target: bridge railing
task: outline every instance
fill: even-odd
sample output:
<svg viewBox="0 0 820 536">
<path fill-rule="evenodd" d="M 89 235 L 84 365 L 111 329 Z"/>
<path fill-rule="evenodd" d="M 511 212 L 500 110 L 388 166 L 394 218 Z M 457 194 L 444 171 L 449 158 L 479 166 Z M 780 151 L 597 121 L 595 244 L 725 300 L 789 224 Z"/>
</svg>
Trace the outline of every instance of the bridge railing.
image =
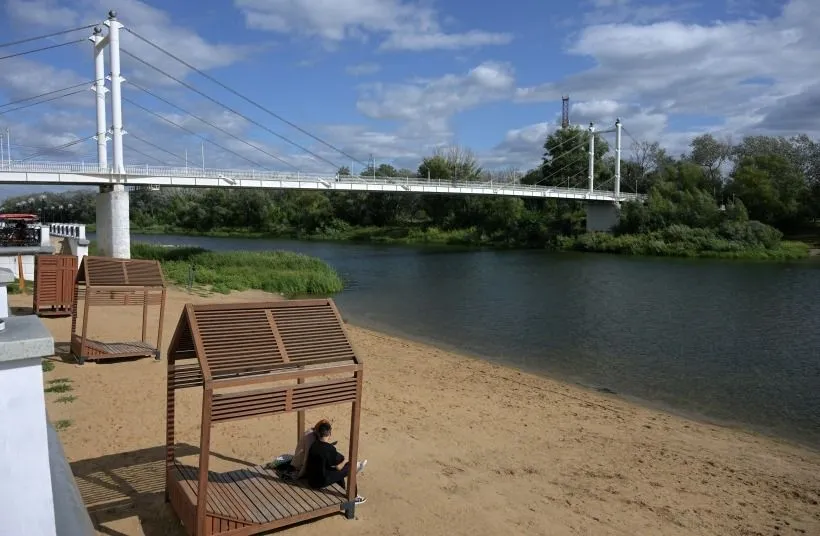
<svg viewBox="0 0 820 536">
<path fill-rule="evenodd" d="M 191 166 L 185 167 L 176 167 L 137 165 L 127 165 L 124 176 L 130 179 L 147 179 L 161 177 L 222 179 L 227 187 L 236 180 L 280 181 L 306 183 L 315 183 L 329 188 L 333 182 L 338 183 L 416 187 L 440 186 L 477 190 L 502 190 L 506 192 L 554 192 L 554 197 L 588 198 L 598 200 L 615 199 L 614 192 L 606 190 L 596 190 L 590 193 L 588 189 L 533 185 L 525 185 L 508 181 L 492 181 L 431 180 L 415 177 L 400 177 L 360 176 L 294 171 L 281 171 L 246 169 L 216 169 Z M 32 173 L 66 173 L 116 177 L 123 176 L 113 173 L 112 167 L 100 167 L 95 164 L 85 163 L 43 162 L 13 162 L 0 164 L 0 171 Z M 617 201 L 632 201 L 645 196 L 620 192 Z"/>
</svg>

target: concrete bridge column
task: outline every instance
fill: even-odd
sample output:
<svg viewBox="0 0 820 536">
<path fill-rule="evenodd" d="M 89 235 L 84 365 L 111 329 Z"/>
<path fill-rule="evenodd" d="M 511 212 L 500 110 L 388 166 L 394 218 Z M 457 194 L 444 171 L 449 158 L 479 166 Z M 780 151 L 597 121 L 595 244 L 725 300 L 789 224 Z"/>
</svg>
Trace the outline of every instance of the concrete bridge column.
<svg viewBox="0 0 820 536">
<path fill-rule="evenodd" d="M 610 232 L 619 222 L 620 210 L 617 203 L 601 202 L 589 202 L 586 206 L 586 226 L 587 232 Z"/>
<path fill-rule="evenodd" d="M 124 259 L 130 259 L 130 230 L 129 207 L 129 193 L 123 185 L 102 186 L 97 197 L 96 208 L 96 219 L 97 239 L 99 255 Z"/>
</svg>

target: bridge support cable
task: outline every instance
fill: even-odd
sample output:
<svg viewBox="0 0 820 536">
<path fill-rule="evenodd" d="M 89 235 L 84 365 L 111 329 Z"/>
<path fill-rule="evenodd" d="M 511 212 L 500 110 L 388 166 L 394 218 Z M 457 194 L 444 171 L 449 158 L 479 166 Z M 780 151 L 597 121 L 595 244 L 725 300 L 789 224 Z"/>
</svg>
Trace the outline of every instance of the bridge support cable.
<svg viewBox="0 0 820 536">
<path fill-rule="evenodd" d="M 235 135 L 213 123 L 188 111 L 164 98 L 141 86 L 132 82 L 131 86 L 159 100 L 183 113 L 188 115 L 232 138 L 278 161 L 295 170 L 299 169 L 289 162 L 274 154 Z"/>
<path fill-rule="evenodd" d="M 182 157 L 164 148 L 137 135 L 130 131 L 130 136 L 135 139 L 139 141 L 173 157 L 181 161 L 185 161 L 186 160 Z"/>
<path fill-rule="evenodd" d="M 80 39 L 51 45 L 39 48 L 21 52 L 11 54 L 3 56 L 0 56 L 0 60 L 4 60 L 26 55 L 47 50 L 58 48 L 66 46 L 80 43 L 85 41 L 85 39 Z"/>
<path fill-rule="evenodd" d="M 95 24 L 88 25 L 70 29 L 63 30 L 48 34 L 28 38 L 11 42 L 0 43 L 0 48 L 4 48 L 38 40 L 45 39 L 79 31 L 89 29 L 95 26 Z"/>
<path fill-rule="evenodd" d="M 323 157 L 301 145 L 278 133 L 261 123 L 253 119 L 231 107 L 222 103 L 174 76 L 164 71 L 133 54 L 123 48 L 122 52 L 139 62 L 173 80 L 181 85 L 223 108 L 264 130 L 291 145 L 326 163 L 335 169 L 340 168 L 337 164 Z"/>
<path fill-rule="evenodd" d="M 10 109 L 0 110 L 0 115 L 2 115 L 24 109 L 29 108 L 41 104 L 57 100 L 85 92 L 87 90 L 83 89 L 64 94 L 41 100 L 37 102 L 31 103 L 13 108 Z"/>
<path fill-rule="evenodd" d="M 339 148 L 316 136 L 258 103 L 236 91 L 223 83 L 154 43 L 148 39 L 141 36 L 132 29 L 126 28 L 127 31 L 142 41 L 170 57 L 236 96 L 264 112 L 283 122 L 302 133 L 344 156 L 348 159 L 352 160 L 366 167 L 362 161 Z"/>
<path fill-rule="evenodd" d="M 550 179 L 554 177 L 559 173 L 571 166 L 578 163 L 572 160 L 566 164 L 558 170 L 552 172 L 549 176 L 545 177 L 532 185 L 537 186 Z M 579 144 L 578 144 L 565 152 L 570 153 L 581 149 L 587 145 L 587 141 L 583 141 Z M 544 165 L 542 163 L 542 168 Z"/>
<path fill-rule="evenodd" d="M 94 80 L 90 80 L 62 88 L 46 92 L 36 95 L 1 104 L 0 103 L 0 108 L 11 106 L 37 99 L 65 91 L 87 86 L 94 83 Z"/>
<path fill-rule="evenodd" d="M 78 138 L 64 144 L 57 146 L 47 148 L 34 154 L 20 160 L 20 162 L 28 161 L 43 155 L 63 150 L 75 145 L 86 141 L 92 139 L 95 135 L 91 135 L 83 138 Z"/>
<path fill-rule="evenodd" d="M 163 166 L 169 167 L 168 163 L 157 158 L 134 147 L 129 143 L 124 143 L 124 146 L 128 148 L 129 152 L 134 152 L 143 156 L 144 157 L 149 159 Z M 134 137 L 133 135 L 130 137 Z"/>
<path fill-rule="evenodd" d="M 250 159 L 224 146 L 181 125 L 145 107 L 126 97 L 123 97 L 123 100 L 160 119 L 200 139 L 217 147 L 242 159 L 262 169 L 273 171 Z"/>
</svg>

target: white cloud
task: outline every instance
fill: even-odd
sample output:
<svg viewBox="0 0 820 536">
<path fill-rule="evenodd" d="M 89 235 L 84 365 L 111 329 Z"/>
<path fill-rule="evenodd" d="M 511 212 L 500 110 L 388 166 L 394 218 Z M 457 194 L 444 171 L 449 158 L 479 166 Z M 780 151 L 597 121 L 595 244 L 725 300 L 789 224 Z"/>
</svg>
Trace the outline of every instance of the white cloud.
<svg viewBox="0 0 820 536">
<path fill-rule="evenodd" d="M 355 65 L 351 65 L 345 68 L 346 73 L 352 76 L 359 76 L 373 74 L 379 72 L 381 68 L 379 64 L 373 63 L 362 63 Z"/>
<path fill-rule="evenodd" d="M 791 0 L 777 17 L 704 24 L 687 24 L 677 21 L 656 22 L 651 24 L 623 23 L 599 24 L 585 27 L 568 50 L 569 54 L 595 59 L 596 66 L 558 81 L 516 90 L 517 100 L 525 102 L 556 101 L 566 92 L 574 99 L 591 102 L 640 102 L 644 107 L 669 116 L 684 114 L 722 117 L 726 125 L 750 127 L 781 99 L 795 101 L 820 82 L 820 72 L 816 67 L 816 51 L 820 46 L 820 4 L 814 0 Z M 820 132 L 807 118 L 802 124 L 798 120 L 790 124 L 797 130 Z"/>
<path fill-rule="evenodd" d="M 234 4 L 245 16 L 247 27 L 287 34 L 296 34 L 309 37 L 316 36 L 327 42 L 337 43 L 347 39 L 367 40 L 371 36 L 387 36 L 379 48 L 398 50 L 424 50 L 441 49 L 452 50 L 510 43 L 512 36 L 507 33 L 495 33 L 475 30 L 461 33 L 446 33 L 439 22 L 439 14 L 424 2 L 397 0 L 234 0 Z"/>
<path fill-rule="evenodd" d="M 599 24 L 628 22 L 642 24 L 684 16 L 700 4 L 694 2 L 657 2 L 647 3 L 631 0 L 590 0 L 589 3 L 593 9 L 583 14 L 583 22 L 587 24 Z"/>
<path fill-rule="evenodd" d="M 359 111 L 368 117 L 376 119 L 393 119 L 426 126 L 433 132 L 447 131 L 449 118 L 457 113 L 490 102 L 510 98 L 515 87 L 515 80 L 512 68 L 509 64 L 489 61 L 481 64 L 462 75 L 449 74 L 436 79 L 419 80 L 411 83 L 395 84 L 373 84 L 365 87 L 364 93 L 356 104 Z"/>
<path fill-rule="evenodd" d="M 68 25 L 102 23 L 107 17 L 108 9 L 117 11 L 119 21 L 142 36 L 203 70 L 231 65 L 251 54 L 252 48 L 242 45 L 211 43 L 192 30 L 174 22 L 168 13 L 139 0 L 111 0 L 103 7 L 95 0 L 9 0 L 5 9 L 11 19 L 22 24 L 37 25 L 46 28 L 64 28 Z M 187 68 L 123 30 L 120 35 L 122 48 L 134 54 L 147 62 L 177 77 L 182 77 L 190 72 Z M 158 83 L 174 83 L 124 54 L 122 58 L 123 76 Z"/>
</svg>

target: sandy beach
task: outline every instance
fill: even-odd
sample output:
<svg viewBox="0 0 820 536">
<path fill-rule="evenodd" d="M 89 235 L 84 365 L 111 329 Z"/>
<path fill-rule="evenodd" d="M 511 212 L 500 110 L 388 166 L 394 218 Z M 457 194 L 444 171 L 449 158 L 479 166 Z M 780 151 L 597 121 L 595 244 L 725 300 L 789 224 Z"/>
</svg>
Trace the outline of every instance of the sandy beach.
<svg viewBox="0 0 820 536">
<path fill-rule="evenodd" d="M 702 423 L 636 405 L 622 399 L 351 326 L 347 329 L 366 366 L 360 454 L 370 461 L 358 484 L 369 502 L 358 508 L 355 522 L 336 515 L 286 530 L 286 534 L 387 535 L 767 535 L 820 535 L 820 453 L 740 430 Z M 69 378 L 76 400 L 58 404 L 59 394 L 46 393 L 50 421 L 71 420 L 60 436 L 78 484 L 100 534 L 111 536 L 184 535 L 183 529 L 163 497 L 163 475 L 166 363 L 141 360 L 80 366 L 59 361 L 45 379 Z M 215 428 L 213 469 L 242 460 L 257 465 L 295 448 L 296 415 L 226 423 Z M 176 420 L 181 454 L 195 455 L 199 437 L 200 389 L 181 391 Z M 92 336 L 131 340 L 138 333 L 142 309 L 100 308 Z M 269 300 L 271 296 L 257 291 L 204 297 L 172 289 L 169 293 L 163 348 L 164 353 L 185 302 Z M 343 453 L 348 441 L 346 411 L 308 412 L 309 424 L 326 415 L 338 424 L 334 434 Z M 69 340 L 70 318 L 44 319 L 60 349 Z M 31 296 L 10 296 L 11 306 L 31 307 Z"/>
</svg>

